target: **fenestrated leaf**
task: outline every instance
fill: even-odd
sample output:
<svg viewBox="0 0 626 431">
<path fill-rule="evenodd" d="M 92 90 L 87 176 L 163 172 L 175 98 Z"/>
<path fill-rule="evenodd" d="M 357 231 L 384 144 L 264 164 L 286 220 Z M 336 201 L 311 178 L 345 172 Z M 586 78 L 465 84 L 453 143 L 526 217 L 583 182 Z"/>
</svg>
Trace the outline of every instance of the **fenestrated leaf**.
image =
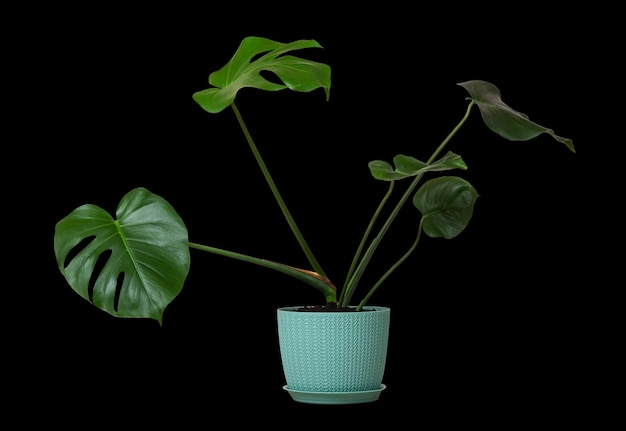
<svg viewBox="0 0 626 431">
<path fill-rule="evenodd" d="M 243 39 L 239 47 L 229 62 L 219 70 L 210 74 L 209 82 L 213 87 L 194 93 L 192 97 L 205 111 L 212 113 L 219 113 L 234 101 L 239 90 L 246 87 L 251 87 L 268 91 L 277 91 L 287 88 L 300 92 L 309 92 L 319 88 L 324 88 L 328 101 L 331 82 L 330 76 L 331 70 L 328 65 L 294 56 L 284 54 L 290 51 L 308 48 L 322 48 L 316 40 L 300 40 L 289 43 L 281 43 L 266 38 L 251 36 Z M 271 81 L 260 75 L 262 71 L 273 72 L 283 84 Z"/>
<path fill-rule="evenodd" d="M 433 238 L 442 237 L 449 239 L 454 238 L 466 228 L 473 214 L 474 205 L 478 195 L 476 191 L 468 181 L 456 176 L 443 176 L 426 181 L 413 197 L 413 205 L 422 213 L 424 219 L 423 224 L 424 233 Z"/>
<path fill-rule="evenodd" d="M 190 256 L 187 230 L 181 218 L 167 201 L 144 188 L 136 188 L 123 197 L 116 212 L 117 220 L 100 207 L 89 204 L 80 206 L 55 225 L 54 248 L 58 267 L 74 291 L 97 307 L 116 317 L 153 318 L 161 324 L 164 308 L 179 294 L 190 267 Z M 66 263 L 71 252 L 74 256 Z"/>
<path fill-rule="evenodd" d="M 459 155 L 449 151 L 440 159 L 430 164 L 427 164 L 413 157 L 400 154 L 395 156 L 393 160 L 395 169 L 387 162 L 380 160 L 375 160 L 368 163 L 370 171 L 374 178 L 385 181 L 391 181 L 415 176 L 419 174 L 431 171 L 442 171 L 454 169 L 461 169 L 466 170 L 467 166 Z"/>
<path fill-rule="evenodd" d="M 490 129 L 501 136 L 512 141 L 524 141 L 532 139 L 542 133 L 546 133 L 552 136 L 559 142 L 563 143 L 574 153 L 575 149 L 571 139 L 558 136 L 550 129 L 539 125 L 529 120 L 528 116 L 511 108 L 502 101 L 499 89 L 494 85 L 488 82 L 480 80 L 473 80 L 460 83 L 458 85 L 466 89 L 479 108 L 483 120 Z"/>
</svg>

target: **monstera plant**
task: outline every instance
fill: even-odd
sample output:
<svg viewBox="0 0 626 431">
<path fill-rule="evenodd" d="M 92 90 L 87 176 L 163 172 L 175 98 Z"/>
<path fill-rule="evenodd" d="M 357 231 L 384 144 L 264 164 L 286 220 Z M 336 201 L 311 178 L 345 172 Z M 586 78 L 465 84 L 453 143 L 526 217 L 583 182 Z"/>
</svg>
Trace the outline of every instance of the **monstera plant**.
<svg viewBox="0 0 626 431">
<path fill-rule="evenodd" d="M 164 310 L 179 294 L 185 283 L 191 264 L 191 249 L 239 260 L 244 265 L 259 265 L 281 273 L 319 290 L 321 309 L 352 309 L 360 312 L 376 291 L 401 264 L 411 257 L 423 234 L 433 238 L 452 239 L 461 234 L 471 220 L 478 193 L 469 182 L 453 172 L 469 169 L 460 155 L 445 149 L 476 108 L 486 126 L 507 141 L 526 141 L 547 133 L 570 151 L 575 152 L 572 140 L 557 135 L 550 129 L 534 123 L 528 116 L 513 109 L 503 102 L 498 88 L 490 82 L 475 80 L 457 83 L 468 100 L 465 113 L 451 113 L 461 119 L 441 143 L 435 145 L 426 159 L 419 158 L 426 150 L 422 144 L 416 145 L 413 154 L 398 154 L 390 161 L 374 160 L 369 163 L 370 176 L 363 178 L 364 185 L 373 180 L 388 183 L 387 190 L 373 214 L 354 214 L 354 220 L 363 220 L 362 241 L 354 246 L 352 262 L 341 280 L 331 280 L 309 246 L 280 193 L 235 101 L 238 92 L 250 88 L 272 92 L 288 89 L 298 93 L 323 90 L 326 100 L 330 99 L 331 69 L 327 64 L 292 55 L 292 51 L 322 48 L 315 39 L 282 43 L 261 37 L 245 37 L 229 62 L 209 76 L 209 87 L 191 95 L 200 108 L 215 116 L 228 109 L 234 115 L 278 206 L 310 265 L 303 268 L 192 241 L 183 220 L 166 199 L 141 186 L 131 190 L 122 198 L 114 214 L 94 204 L 85 204 L 73 210 L 55 225 L 54 250 L 59 270 L 73 290 L 90 303 L 113 316 L 124 318 L 151 318 L 163 324 Z M 362 275 L 376 256 L 382 241 L 398 215 L 406 207 L 412 207 L 417 221 L 414 231 L 405 232 L 416 239 L 408 249 L 399 251 L 400 258 L 371 286 L 361 286 Z M 392 200 L 398 188 L 400 196 Z M 233 145 L 239 141 L 234 135 Z"/>
</svg>

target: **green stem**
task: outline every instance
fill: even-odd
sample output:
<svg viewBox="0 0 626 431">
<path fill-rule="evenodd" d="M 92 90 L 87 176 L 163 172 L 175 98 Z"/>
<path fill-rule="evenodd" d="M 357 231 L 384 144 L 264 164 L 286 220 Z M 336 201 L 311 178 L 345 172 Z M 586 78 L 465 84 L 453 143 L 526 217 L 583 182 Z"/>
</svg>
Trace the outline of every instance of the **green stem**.
<svg viewBox="0 0 626 431">
<path fill-rule="evenodd" d="M 415 249 L 421 237 L 422 230 L 423 218 L 420 221 L 418 233 L 416 239 L 413 244 L 407 252 L 393 265 L 390 268 L 373 286 L 359 304 L 356 311 L 360 311 L 374 293 L 383 282 L 402 264 Z"/>
<path fill-rule="evenodd" d="M 379 205 L 368 225 L 354 256 L 350 267 L 348 271 L 339 299 L 340 304 L 346 291 L 346 287 L 355 269 L 362 252 L 364 246 L 378 217 L 389 198 L 392 192 L 394 187 L 395 181 L 390 181 L 388 190 Z"/>
<path fill-rule="evenodd" d="M 279 192 L 277 187 L 248 130 L 239 111 L 233 101 L 231 106 L 236 116 L 240 126 L 243 132 L 257 162 L 287 222 L 313 269 L 319 274 L 325 277 L 325 273 L 316 259 L 295 222 L 282 197 Z"/>
<path fill-rule="evenodd" d="M 317 274 L 313 274 L 309 271 L 293 267 L 276 262 L 258 258 L 240 253 L 218 248 L 190 242 L 188 247 L 243 261 L 277 271 L 293 277 L 311 285 L 319 290 L 324 296 L 328 302 L 336 302 L 336 289 L 327 278 Z"/>
<path fill-rule="evenodd" d="M 381 241 L 392 224 L 400 210 L 408 199 L 424 174 L 418 174 L 414 179 L 393 210 L 380 230 L 378 235 L 375 237 L 364 255 L 346 288 L 347 291 L 344 295 L 342 291 L 343 298 L 340 306 L 348 306 L 356 288 L 369 262 Z M 471 100 L 463 117 L 450 133 L 433 153 L 426 163 L 429 164 L 434 161 L 452 138 L 458 131 L 468 118 L 475 101 Z"/>
</svg>

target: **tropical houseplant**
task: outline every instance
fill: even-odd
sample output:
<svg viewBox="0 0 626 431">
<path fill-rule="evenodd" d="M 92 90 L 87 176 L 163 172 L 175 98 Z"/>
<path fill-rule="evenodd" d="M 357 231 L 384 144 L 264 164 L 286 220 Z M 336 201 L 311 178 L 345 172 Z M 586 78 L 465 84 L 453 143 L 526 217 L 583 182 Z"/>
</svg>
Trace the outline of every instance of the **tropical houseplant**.
<svg viewBox="0 0 626 431">
<path fill-rule="evenodd" d="M 142 187 L 133 189 L 121 199 L 115 217 L 96 205 L 88 204 L 78 207 L 55 225 L 54 249 L 59 270 L 73 290 L 93 305 L 116 317 L 153 319 L 162 324 L 164 310 L 182 290 L 190 268 L 190 249 L 216 254 L 274 270 L 314 287 L 321 293 L 319 304 L 278 310 L 278 321 L 284 316 L 337 316 L 346 314 L 364 316 L 378 308 L 385 312 L 383 323 L 374 323 L 386 337 L 389 324 L 389 309 L 368 305 L 377 290 L 417 247 L 423 234 L 436 238 L 454 239 L 465 229 L 472 217 L 478 193 L 467 180 L 446 172 L 468 168 L 459 154 L 444 149 L 469 118 L 473 108 L 477 107 L 486 126 L 508 141 L 527 141 L 545 132 L 574 152 L 573 140 L 558 136 L 550 129 L 532 122 L 526 115 L 512 109 L 502 101 L 498 88 L 489 82 L 477 80 L 458 83 L 467 93 L 468 107 L 458 123 L 424 162 L 412 155 L 397 154 L 391 162 L 376 160 L 369 162 L 371 177 L 389 184 L 374 213 L 364 218 L 363 234 L 340 286 L 330 280 L 302 234 L 271 175 L 235 101 L 238 92 L 246 87 L 272 92 L 288 89 L 298 92 L 324 91 L 326 100 L 330 98 L 331 68 L 326 64 L 291 55 L 291 51 L 321 47 L 316 40 L 298 40 L 287 44 L 260 37 L 246 37 L 227 64 L 209 76 L 210 87 L 191 96 L 207 113 L 217 114 L 228 108 L 232 110 L 275 199 L 311 267 L 302 268 L 190 241 L 185 223 L 173 207 L 163 198 Z M 421 214 L 413 243 L 385 273 L 359 297 L 356 293 L 363 275 L 399 212 L 411 203 Z M 344 402 L 365 402 L 377 399 L 384 362 L 386 339 L 376 342 L 378 375 L 368 387 L 342 390 L 323 388 L 321 392 L 357 392 L 360 396 Z M 308 390 L 304 388 L 298 401 L 321 402 Z M 398 184 L 404 188 L 393 205 L 391 199 Z M 329 328 L 336 334 L 341 331 L 334 322 Z M 354 362 L 346 366 L 354 370 Z M 329 402 L 343 402 L 332 398 Z"/>
</svg>

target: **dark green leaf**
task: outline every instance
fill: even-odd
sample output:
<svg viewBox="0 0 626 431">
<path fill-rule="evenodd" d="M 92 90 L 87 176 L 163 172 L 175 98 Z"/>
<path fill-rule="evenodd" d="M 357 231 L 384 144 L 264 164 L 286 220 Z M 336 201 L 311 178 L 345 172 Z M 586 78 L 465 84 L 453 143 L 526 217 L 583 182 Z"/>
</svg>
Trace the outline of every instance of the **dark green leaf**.
<svg viewBox="0 0 626 431">
<path fill-rule="evenodd" d="M 309 92 L 319 88 L 324 88 L 328 101 L 331 82 L 330 76 L 331 70 L 328 65 L 284 54 L 289 51 L 307 48 L 322 48 L 316 40 L 300 40 L 289 43 L 280 43 L 265 38 L 252 36 L 243 39 L 237 51 L 228 63 L 219 70 L 210 74 L 209 82 L 213 87 L 194 93 L 192 97 L 206 112 L 215 113 L 220 112 L 231 104 L 235 99 L 237 93 L 241 88 L 250 87 L 268 91 L 277 91 L 287 88 L 300 92 Z M 270 81 L 261 75 L 261 71 L 268 71 L 275 74 L 283 84 Z"/>
<path fill-rule="evenodd" d="M 57 223 L 55 230 L 54 246 L 58 267 L 70 285 L 76 292 L 99 308 L 116 317 L 138 317 L 156 319 L 161 325 L 164 308 L 175 298 L 182 288 L 190 266 L 190 258 L 187 229 L 179 216 L 167 201 L 143 188 L 136 188 L 124 196 L 117 209 L 117 220 L 98 206 L 88 204 L 81 206 Z M 65 263 L 71 253 L 75 254 L 71 260 Z M 99 265 L 100 258 L 107 260 Z M 118 280 L 123 280 L 122 284 L 118 287 Z"/>
<path fill-rule="evenodd" d="M 427 164 L 412 157 L 400 154 L 395 156 L 393 160 L 395 169 L 387 162 L 379 160 L 372 161 L 368 164 L 370 171 L 374 178 L 385 181 L 391 181 L 415 176 L 427 172 L 442 171 L 454 169 L 468 169 L 461 156 L 449 151 L 446 155 L 437 161 L 427 165 Z"/>
<path fill-rule="evenodd" d="M 461 178 L 453 176 L 444 176 L 426 181 L 413 197 L 413 204 L 422 214 L 424 218 L 423 227 L 425 233 L 432 238 L 441 237 L 448 239 L 454 238 L 463 231 L 468 224 L 473 214 L 474 205 L 478 195 L 476 191 L 470 183 Z"/>
<path fill-rule="evenodd" d="M 457 84 L 468 90 L 467 91 L 478 106 L 484 122 L 490 129 L 506 139 L 513 141 L 524 141 L 532 139 L 542 133 L 546 133 L 552 136 L 559 142 L 563 143 L 573 152 L 575 152 L 574 146 L 572 140 L 558 136 L 552 130 L 539 125 L 529 120 L 527 115 L 514 110 L 504 103 L 501 99 L 501 95 L 499 89 L 494 85 L 488 82 L 479 80 L 474 80 Z"/>
</svg>

